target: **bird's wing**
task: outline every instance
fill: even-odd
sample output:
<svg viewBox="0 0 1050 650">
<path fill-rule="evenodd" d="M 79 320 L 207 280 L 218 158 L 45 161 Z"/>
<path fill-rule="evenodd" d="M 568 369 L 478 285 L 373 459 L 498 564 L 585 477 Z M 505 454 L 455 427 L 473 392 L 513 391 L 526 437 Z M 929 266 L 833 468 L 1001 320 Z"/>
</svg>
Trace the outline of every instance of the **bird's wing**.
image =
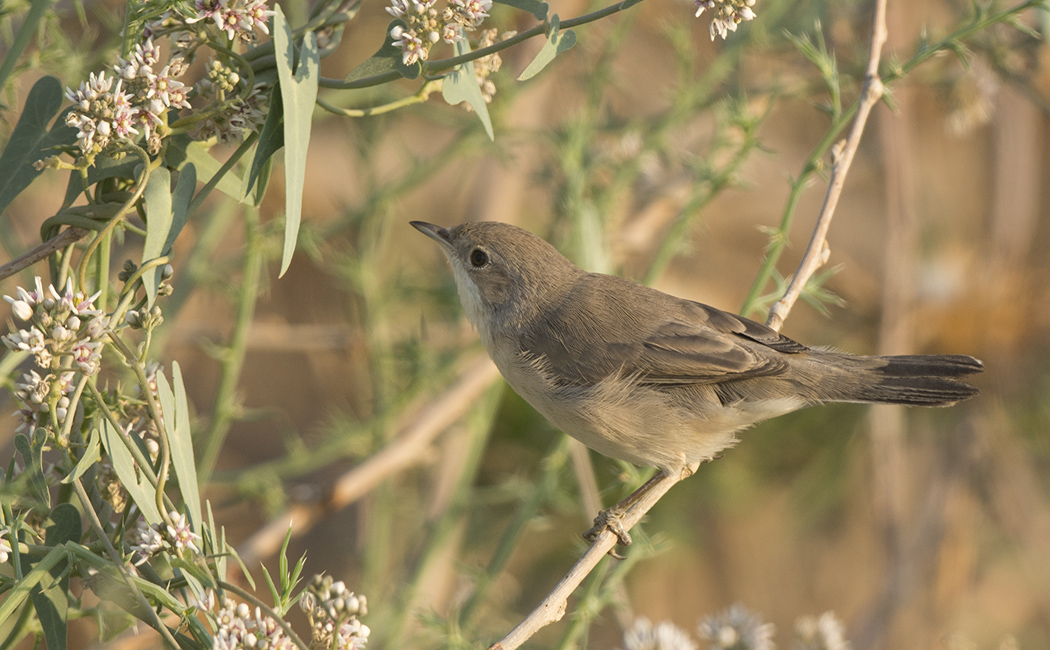
<svg viewBox="0 0 1050 650">
<path fill-rule="evenodd" d="M 558 308 L 549 312 L 533 333 L 544 332 L 543 336 L 528 337 L 524 350 L 528 357 L 540 359 L 560 383 L 593 384 L 612 374 L 635 377 L 643 383 L 665 386 L 720 383 L 755 377 L 782 374 L 787 368 L 787 356 L 805 352 L 806 347 L 761 324 L 700 303 L 684 300 L 612 276 L 593 276 L 601 279 L 597 285 L 589 287 L 585 284 Z"/>
<path fill-rule="evenodd" d="M 807 350 L 804 346 L 757 322 L 695 302 L 681 301 L 681 313 L 655 329 L 642 343 L 633 363 L 624 366 L 624 372 L 637 375 L 643 383 L 662 385 L 703 384 L 720 383 L 750 378 L 782 374 L 787 368 L 789 355 L 801 353 Z"/>
</svg>

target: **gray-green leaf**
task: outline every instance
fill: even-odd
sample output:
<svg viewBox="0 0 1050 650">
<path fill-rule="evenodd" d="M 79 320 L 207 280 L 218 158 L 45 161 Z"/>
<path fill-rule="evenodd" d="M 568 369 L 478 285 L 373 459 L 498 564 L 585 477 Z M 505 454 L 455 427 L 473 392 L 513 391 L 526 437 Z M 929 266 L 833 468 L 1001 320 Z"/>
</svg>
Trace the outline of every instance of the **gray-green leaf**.
<svg viewBox="0 0 1050 650">
<path fill-rule="evenodd" d="M 63 103 L 63 90 L 58 78 L 46 76 L 38 80 L 30 91 L 23 110 L 7 144 L 0 156 L 0 214 L 4 211 L 13 199 L 34 181 L 42 172 L 35 169 L 32 164 L 57 152 L 50 149 L 59 145 L 73 145 L 76 141 L 76 129 L 66 126 L 62 119 L 56 120 L 53 127 L 48 131 L 48 125 Z"/>
<path fill-rule="evenodd" d="M 452 106 L 466 101 L 473 109 L 481 121 L 490 140 L 494 140 L 494 133 L 489 114 L 474 69 L 473 61 L 469 61 L 461 65 L 444 77 L 442 85 L 442 93 L 444 100 Z M 467 38 L 462 38 L 454 44 L 455 57 L 471 52 Z"/>
<path fill-rule="evenodd" d="M 570 29 L 564 32 L 559 32 L 559 18 L 555 14 L 551 19 L 550 28 L 548 32 L 548 40 L 542 47 L 533 60 L 521 74 L 518 78 L 519 81 L 524 81 L 533 77 L 549 64 L 559 54 L 572 48 L 576 42 L 576 33 Z"/>
<path fill-rule="evenodd" d="M 122 439 L 124 434 L 116 429 L 108 419 L 103 418 L 101 425 L 102 440 L 118 477 L 141 512 L 148 525 L 157 524 L 163 522 L 156 504 L 156 490 L 136 467 L 133 457 Z M 127 442 L 135 444 L 132 440 Z"/>
<path fill-rule="evenodd" d="M 316 101 L 319 76 L 319 56 L 315 34 L 309 31 L 304 38 L 297 69 L 292 70 L 296 55 L 291 29 L 279 5 L 275 5 L 274 21 L 274 41 L 284 120 L 286 203 L 285 233 L 280 276 L 287 271 L 294 252 L 300 223 L 307 154 L 314 106 Z"/>
</svg>

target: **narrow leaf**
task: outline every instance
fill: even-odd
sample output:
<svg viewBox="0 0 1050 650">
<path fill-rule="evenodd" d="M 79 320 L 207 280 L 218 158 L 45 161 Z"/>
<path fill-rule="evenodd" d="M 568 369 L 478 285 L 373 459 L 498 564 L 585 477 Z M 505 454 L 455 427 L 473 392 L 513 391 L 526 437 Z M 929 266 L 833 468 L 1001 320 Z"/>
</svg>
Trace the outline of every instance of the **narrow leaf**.
<svg viewBox="0 0 1050 650">
<path fill-rule="evenodd" d="M 146 234 L 142 257 L 142 264 L 161 256 L 172 226 L 173 215 L 170 173 L 166 167 L 161 166 L 151 172 L 143 194 L 146 218 Z M 160 280 L 159 270 L 155 267 L 144 272 L 142 279 L 147 297 L 147 307 L 152 307 Z"/>
<path fill-rule="evenodd" d="M 557 55 L 572 48 L 576 42 L 576 35 L 574 31 L 570 30 L 559 32 L 559 22 L 556 14 L 552 19 L 547 41 L 541 48 L 534 59 L 518 77 L 518 81 L 524 81 L 533 77 L 554 60 Z"/>
<path fill-rule="evenodd" d="M 197 182 L 195 165 L 188 163 L 181 171 L 172 196 L 172 224 L 162 252 L 163 255 L 171 255 L 175 241 L 189 218 L 188 210 L 196 188 Z"/>
<path fill-rule="evenodd" d="M 393 44 L 395 40 L 390 34 L 391 30 L 397 25 L 404 29 L 408 26 L 402 19 L 396 19 L 386 27 L 384 43 L 374 55 L 367 59 L 351 71 L 344 80 L 350 82 L 395 71 L 403 77 L 410 79 L 416 79 L 422 73 L 422 63 L 418 61 L 407 66 L 403 61 L 403 53 L 400 47 Z"/>
<path fill-rule="evenodd" d="M 471 106 L 481 121 L 490 140 L 494 140 L 494 133 L 486 103 L 483 96 L 471 61 L 461 65 L 444 77 L 442 85 L 442 93 L 444 100 L 452 106 L 464 102 Z M 471 52 L 467 38 L 462 38 L 454 44 L 455 57 Z"/>
<path fill-rule="evenodd" d="M 240 194 L 242 202 L 256 188 L 255 197 L 253 202 L 257 207 L 261 202 L 269 176 L 269 165 L 274 154 L 284 146 L 283 113 L 280 86 L 275 86 L 271 95 L 268 114 L 261 130 L 250 170 Z M 258 181 L 259 187 L 255 188 Z"/>
<path fill-rule="evenodd" d="M 139 470 L 136 469 L 134 460 L 121 438 L 125 435 L 115 428 L 107 419 L 103 418 L 101 427 L 102 441 L 112 462 L 115 472 L 133 500 L 139 508 L 148 525 L 157 524 L 163 522 L 156 504 L 156 491 Z"/>
<path fill-rule="evenodd" d="M 538 20 L 546 20 L 549 11 L 549 7 L 548 3 L 537 0 L 494 0 L 497 4 L 501 4 L 513 7 L 530 13 Z M 639 2 L 642 0 L 633 0 Z"/>
<path fill-rule="evenodd" d="M 93 465 L 100 459 L 100 437 L 97 429 L 93 429 L 89 432 L 87 445 L 80 459 L 71 472 L 60 481 L 64 484 L 68 484 L 81 476 Z"/>
<path fill-rule="evenodd" d="M 316 101 L 319 75 L 319 56 L 315 34 L 311 31 L 305 36 L 300 54 L 298 68 L 293 71 L 295 52 L 291 29 L 284 16 L 280 6 L 276 4 L 274 19 L 274 41 L 284 117 L 286 201 L 285 233 L 280 277 L 287 271 L 294 252 L 300 223 L 307 154 L 314 106 Z"/>
<path fill-rule="evenodd" d="M 191 140 L 184 133 L 174 137 L 165 155 L 165 165 L 181 171 L 189 162 L 194 165 L 198 181 L 205 184 L 209 183 L 222 167 L 223 163 L 215 159 L 201 142 Z M 217 182 L 216 188 L 228 196 L 239 201 L 241 197 L 240 189 L 243 182 L 233 171 L 227 171 L 223 177 Z"/>
<path fill-rule="evenodd" d="M 174 385 L 174 392 L 161 372 L 157 374 L 158 389 L 165 420 L 165 428 L 168 436 L 172 464 L 195 532 L 201 533 L 202 515 L 190 426 L 190 418 L 185 388 L 179 364 L 175 361 L 172 366 Z"/>
<path fill-rule="evenodd" d="M 38 80 L 30 91 L 19 119 L 0 157 L 0 214 L 5 210 L 11 202 L 43 172 L 35 169 L 32 164 L 56 153 L 51 148 L 60 145 L 73 145 L 76 141 L 76 129 L 66 126 L 61 118 L 55 121 L 53 127 L 48 131 L 48 125 L 59 110 L 63 102 L 63 89 L 58 79 L 52 76 L 45 76 Z"/>
<path fill-rule="evenodd" d="M 34 437 L 34 443 L 24 434 L 20 434 L 15 437 L 14 443 L 16 449 L 22 457 L 33 497 L 50 506 L 50 495 L 43 474 L 42 449 L 43 444 L 37 432 L 43 429 L 38 429 L 32 433 Z"/>
</svg>

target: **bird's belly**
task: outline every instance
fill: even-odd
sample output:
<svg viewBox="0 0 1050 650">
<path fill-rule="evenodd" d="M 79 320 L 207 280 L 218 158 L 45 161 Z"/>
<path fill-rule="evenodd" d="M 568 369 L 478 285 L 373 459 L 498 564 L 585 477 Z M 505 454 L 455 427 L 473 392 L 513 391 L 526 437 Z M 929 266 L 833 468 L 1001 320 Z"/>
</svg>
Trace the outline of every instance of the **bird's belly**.
<svg viewBox="0 0 1050 650">
<path fill-rule="evenodd" d="M 520 354 L 506 359 L 492 355 L 494 361 L 508 383 L 518 394 L 556 426 L 599 453 L 636 464 L 674 471 L 694 462 L 709 460 L 736 441 L 735 432 L 757 421 L 798 408 L 798 404 L 771 405 L 768 414 L 760 414 L 734 406 L 723 406 L 709 389 L 699 388 L 688 394 L 676 394 L 639 383 L 614 374 L 593 385 L 565 385 L 553 381 L 541 363 L 523 359 Z"/>
</svg>

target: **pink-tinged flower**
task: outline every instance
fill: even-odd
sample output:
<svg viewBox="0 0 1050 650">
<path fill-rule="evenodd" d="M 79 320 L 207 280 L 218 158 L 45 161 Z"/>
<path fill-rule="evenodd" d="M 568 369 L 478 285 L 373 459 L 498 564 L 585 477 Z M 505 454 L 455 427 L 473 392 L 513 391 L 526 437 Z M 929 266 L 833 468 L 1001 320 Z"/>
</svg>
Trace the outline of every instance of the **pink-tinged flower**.
<svg viewBox="0 0 1050 650">
<path fill-rule="evenodd" d="M 404 30 L 399 25 L 391 29 L 390 36 L 395 39 L 392 44 L 402 49 L 403 65 L 411 65 L 421 60 L 426 60 L 428 56 L 428 49 L 421 39 L 417 37 L 414 31 L 410 30 Z"/>
<path fill-rule="evenodd" d="M 265 0 L 252 0 L 243 10 L 249 24 L 249 29 L 257 29 L 265 34 L 269 34 L 267 19 L 275 14 L 275 12 L 267 9 L 267 5 Z"/>
<path fill-rule="evenodd" d="M 471 29 L 480 25 L 483 20 L 489 16 L 488 11 L 490 11 L 492 6 L 492 0 L 450 0 L 449 7 L 453 10 L 454 19 L 461 24 Z"/>
<path fill-rule="evenodd" d="M 200 536 L 193 532 L 189 525 L 186 515 L 174 511 L 170 513 L 170 517 L 173 523 L 167 526 L 167 531 L 170 542 L 177 552 L 185 549 L 189 549 L 199 554 L 201 552 L 195 542 L 200 541 Z"/>
</svg>

